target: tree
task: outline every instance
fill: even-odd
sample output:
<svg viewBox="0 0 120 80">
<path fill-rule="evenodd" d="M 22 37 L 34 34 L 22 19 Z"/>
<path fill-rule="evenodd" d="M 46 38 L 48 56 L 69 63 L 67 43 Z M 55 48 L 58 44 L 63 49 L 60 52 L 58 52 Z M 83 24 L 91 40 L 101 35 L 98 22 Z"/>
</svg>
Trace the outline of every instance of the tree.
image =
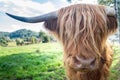
<svg viewBox="0 0 120 80">
<path fill-rule="evenodd" d="M 6 47 L 8 45 L 8 41 L 6 37 L 5 38 L 4 36 L 0 38 L 0 45 Z"/>
<path fill-rule="evenodd" d="M 120 0 L 115 0 L 115 4 L 117 12 L 118 23 L 119 29 L 119 45 L 120 43 Z"/>
<path fill-rule="evenodd" d="M 46 35 L 44 35 L 42 41 L 44 43 L 46 43 L 50 41 L 50 37 Z"/>
<path fill-rule="evenodd" d="M 99 4 L 110 6 L 112 4 L 114 4 L 114 0 L 97 0 Z"/>
<path fill-rule="evenodd" d="M 39 33 L 39 37 L 43 43 L 46 43 L 50 41 L 50 38 L 45 32 L 41 31 Z"/>
<path fill-rule="evenodd" d="M 20 44 L 21 47 L 24 43 L 25 42 L 21 39 L 16 39 L 16 43 L 19 47 Z"/>
<path fill-rule="evenodd" d="M 30 42 L 33 44 L 37 43 L 37 41 L 36 37 L 32 36 L 30 39 Z"/>
<path fill-rule="evenodd" d="M 45 37 L 45 32 L 41 31 L 39 32 L 39 36 L 37 37 L 42 38 L 44 35 Z"/>
</svg>

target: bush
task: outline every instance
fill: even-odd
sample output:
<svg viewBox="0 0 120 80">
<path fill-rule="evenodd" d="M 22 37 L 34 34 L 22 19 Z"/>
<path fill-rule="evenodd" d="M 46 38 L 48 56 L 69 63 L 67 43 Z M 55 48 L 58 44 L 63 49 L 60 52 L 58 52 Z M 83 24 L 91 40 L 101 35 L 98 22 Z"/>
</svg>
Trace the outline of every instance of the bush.
<svg viewBox="0 0 120 80">
<path fill-rule="evenodd" d="M 6 47 L 8 45 L 8 41 L 6 37 L 1 37 L 0 40 L 0 45 Z"/>
<path fill-rule="evenodd" d="M 1 46 L 5 47 L 9 44 L 6 43 L 0 43 Z"/>
<path fill-rule="evenodd" d="M 37 43 L 37 38 L 33 36 L 30 38 L 30 42 L 33 44 Z"/>
<path fill-rule="evenodd" d="M 21 47 L 24 43 L 24 41 L 20 39 L 16 39 L 16 43 L 17 45 L 21 45 Z"/>
<path fill-rule="evenodd" d="M 46 35 L 42 37 L 42 42 L 45 43 L 49 42 L 50 40 L 49 36 Z"/>
<path fill-rule="evenodd" d="M 50 37 L 46 35 L 46 33 L 42 31 L 40 31 L 39 34 L 39 38 L 41 38 L 42 42 L 45 43 L 49 42 L 50 41 Z"/>
</svg>

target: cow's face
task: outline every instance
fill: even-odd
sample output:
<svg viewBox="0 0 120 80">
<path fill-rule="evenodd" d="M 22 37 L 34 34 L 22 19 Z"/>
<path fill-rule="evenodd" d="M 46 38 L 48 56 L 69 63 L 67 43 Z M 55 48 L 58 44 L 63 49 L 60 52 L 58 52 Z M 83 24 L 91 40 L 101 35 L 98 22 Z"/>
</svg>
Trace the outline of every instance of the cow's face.
<svg viewBox="0 0 120 80">
<path fill-rule="evenodd" d="M 73 5 L 59 10 L 51 13 L 40 16 L 28 18 L 26 17 L 21 17 L 9 14 L 6 15 L 9 15 L 11 17 L 24 22 L 34 23 L 39 22 L 45 22 L 45 27 L 54 34 L 55 34 L 64 47 L 64 59 L 65 65 L 70 67 L 75 70 L 79 70 L 80 71 L 85 72 L 93 70 L 96 70 L 104 59 L 102 54 L 104 54 L 105 50 L 104 51 L 105 45 L 106 40 L 108 36 L 108 35 L 112 33 L 116 30 L 117 26 L 116 18 L 114 16 L 114 10 L 109 8 L 104 7 L 106 6 L 91 5 L 81 4 L 76 4 L 78 5 Z"/>
<path fill-rule="evenodd" d="M 103 64 L 105 60 L 103 56 L 105 51 L 105 47 L 107 38 L 110 33 L 115 31 L 117 27 L 116 18 L 113 16 L 107 16 L 106 14 L 103 6 L 84 5 L 75 5 L 77 6 L 73 6 L 61 9 L 59 12 L 58 19 L 45 22 L 45 26 L 56 35 L 57 35 L 57 37 L 62 43 L 64 47 L 64 61 L 65 65 L 70 67 L 75 70 L 79 70 L 80 71 L 85 72 L 98 69 L 100 66 L 100 64 Z M 112 22 L 112 26 L 111 24 Z"/>
</svg>

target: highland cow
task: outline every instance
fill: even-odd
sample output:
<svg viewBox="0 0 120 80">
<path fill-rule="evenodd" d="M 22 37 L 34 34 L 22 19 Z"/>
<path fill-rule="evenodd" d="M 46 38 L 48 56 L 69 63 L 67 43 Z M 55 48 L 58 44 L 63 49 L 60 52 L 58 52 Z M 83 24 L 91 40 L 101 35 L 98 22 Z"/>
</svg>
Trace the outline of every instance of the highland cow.
<svg viewBox="0 0 120 80">
<path fill-rule="evenodd" d="M 73 5 L 66 7 L 59 9 L 61 10 L 56 11 L 43 15 L 35 17 L 23 17 L 17 16 L 7 13 L 7 15 L 9 15 L 11 17 L 24 22 L 34 23 L 39 22 L 44 22 L 45 28 L 47 29 L 54 34 L 63 45 L 64 49 L 64 57 L 63 55 L 64 60 L 64 64 L 66 71 L 66 73 L 68 80 L 108 80 L 109 73 L 109 69 L 111 65 L 112 61 L 113 52 L 111 47 L 108 43 L 107 40 L 108 36 L 112 34 L 116 31 L 117 27 L 117 20 L 115 14 L 115 10 L 112 8 L 101 5 L 81 4 L 75 4 L 77 5 Z"/>
</svg>

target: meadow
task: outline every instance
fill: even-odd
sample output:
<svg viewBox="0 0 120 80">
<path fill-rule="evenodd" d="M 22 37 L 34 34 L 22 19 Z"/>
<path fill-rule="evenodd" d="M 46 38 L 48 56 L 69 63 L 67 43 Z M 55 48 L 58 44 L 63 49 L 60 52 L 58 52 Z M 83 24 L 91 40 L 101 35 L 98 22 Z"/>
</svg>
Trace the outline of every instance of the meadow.
<svg viewBox="0 0 120 80">
<path fill-rule="evenodd" d="M 5 47 L 1 47 L 0 45 L 0 80 L 66 80 L 64 66 L 63 68 L 63 63 L 62 59 L 63 55 L 62 52 L 62 48 L 60 44 L 58 43 L 39 43 L 41 44 L 36 44 L 23 46 Z M 110 78 L 109 80 L 120 80 L 120 47 L 116 46 L 113 47 L 115 53 L 114 54 L 114 58 L 113 63 L 110 70 L 111 71 Z"/>
</svg>

